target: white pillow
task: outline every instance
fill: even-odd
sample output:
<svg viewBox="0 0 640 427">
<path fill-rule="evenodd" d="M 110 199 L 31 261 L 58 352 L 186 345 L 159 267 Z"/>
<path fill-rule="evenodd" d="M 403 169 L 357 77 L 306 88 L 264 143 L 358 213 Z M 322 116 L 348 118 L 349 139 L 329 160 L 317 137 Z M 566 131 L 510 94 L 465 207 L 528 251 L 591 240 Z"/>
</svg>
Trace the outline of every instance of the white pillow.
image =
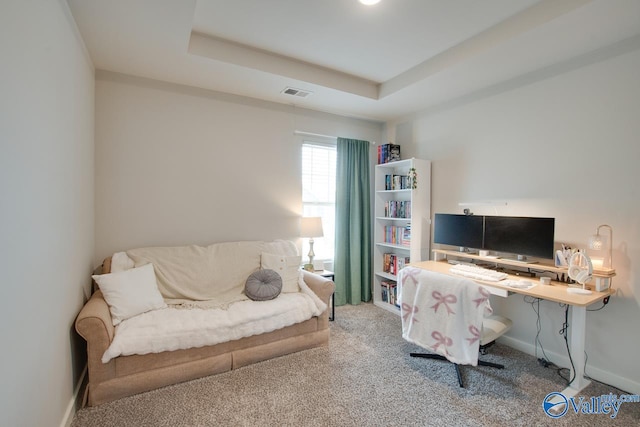
<svg viewBox="0 0 640 427">
<path fill-rule="evenodd" d="M 113 326 L 118 325 L 121 321 L 148 311 L 167 307 L 158 289 L 152 263 L 139 267 L 119 272 L 101 275 L 93 275 L 92 277 L 97 283 L 110 309 Z"/>
<path fill-rule="evenodd" d="M 134 261 L 127 256 L 126 252 L 117 252 L 112 255 L 111 262 L 110 272 L 113 273 L 124 271 L 135 267 Z"/>
<path fill-rule="evenodd" d="M 282 293 L 300 292 L 300 288 L 298 282 L 302 274 L 300 267 L 301 265 L 301 256 L 291 256 L 266 253 L 261 253 L 261 268 L 275 270 L 282 278 L 283 284 L 282 289 Z"/>
</svg>

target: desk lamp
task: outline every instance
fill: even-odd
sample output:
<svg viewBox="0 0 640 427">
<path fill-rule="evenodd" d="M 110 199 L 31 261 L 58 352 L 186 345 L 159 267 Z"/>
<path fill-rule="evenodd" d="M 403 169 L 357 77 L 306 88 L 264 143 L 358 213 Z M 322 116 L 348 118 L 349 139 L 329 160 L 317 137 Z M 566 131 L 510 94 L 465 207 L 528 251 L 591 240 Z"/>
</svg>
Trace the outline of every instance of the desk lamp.
<svg viewBox="0 0 640 427">
<path fill-rule="evenodd" d="M 604 224 L 597 227 L 596 235 L 591 236 L 589 244 L 589 248 L 595 250 L 602 250 L 604 245 L 603 240 L 599 232 L 601 228 L 605 227 L 609 229 L 609 257 L 606 263 L 604 261 L 602 266 L 608 268 L 612 268 L 612 250 L 613 244 L 612 231 L 612 227 L 608 225 Z"/>
<path fill-rule="evenodd" d="M 304 269 L 308 271 L 314 271 L 313 260 L 315 256 L 313 249 L 314 240 L 312 239 L 315 237 L 323 237 L 322 221 L 321 217 L 303 217 L 301 220 L 301 237 L 309 237 L 309 263 L 304 265 Z"/>
</svg>

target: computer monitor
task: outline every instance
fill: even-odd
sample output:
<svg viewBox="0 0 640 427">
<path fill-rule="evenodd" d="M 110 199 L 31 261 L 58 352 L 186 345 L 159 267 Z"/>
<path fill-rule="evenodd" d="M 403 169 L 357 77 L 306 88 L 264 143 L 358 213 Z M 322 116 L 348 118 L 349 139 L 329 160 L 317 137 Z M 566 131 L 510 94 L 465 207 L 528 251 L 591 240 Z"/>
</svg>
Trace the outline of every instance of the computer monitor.
<svg viewBox="0 0 640 427">
<path fill-rule="evenodd" d="M 483 216 L 464 215 L 436 213 L 434 220 L 434 243 L 455 246 L 462 248 L 482 249 L 483 245 Z"/>
<path fill-rule="evenodd" d="M 499 252 L 503 252 L 518 255 L 518 259 L 524 260 L 527 256 L 548 259 L 554 259 L 554 238 L 555 218 L 527 217 L 484 216 L 485 229 L 483 249 Z"/>
</svg>

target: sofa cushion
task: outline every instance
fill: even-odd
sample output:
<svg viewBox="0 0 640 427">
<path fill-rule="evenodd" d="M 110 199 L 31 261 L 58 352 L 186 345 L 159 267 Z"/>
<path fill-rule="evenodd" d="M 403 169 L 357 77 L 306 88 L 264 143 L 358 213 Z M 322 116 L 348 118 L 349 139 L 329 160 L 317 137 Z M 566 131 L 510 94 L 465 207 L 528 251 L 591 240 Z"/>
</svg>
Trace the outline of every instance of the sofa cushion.
<svg viewBox="0 0 640 427">
<path fill-rule="evenodd" d="M 262 269 L 270 269 L 276 271 L 282 278 L 283 284 L 282 293 L 299 292 L 300 290 L 299 283 L 302 279 L 302 272 L 300 267 L 301 263 L 301 256 L 288 256 L 284 255 L 267 253 L 263 252 L 261 255 L 261 265 Z"/>
<path fill-rule="evenodd" d="M 98 285 L 110 309 L 113 326 L 118 325 L 121 321 L 146 312 L 167 307 L 158 289 L 152 263 L 140 267 L 114 273 L 92 276 Z"/>
<path fill-rule="evenodd" d="M 278 273 L 273 270 L 267 269 L 261 269 L 251 274 L 247 280 L 245 286 L 245 294 L 251 299 L 255 301 L 263 301 L 270 300 L 277 297 L 280 293 L 282 289 L 282 278 Z"/>
<path fill-rule="evenodd" d="M 326 310 L 326 306 L 309 288 L 301 292 L 282 294 L 277 298 L 266 301 L 252 301 L 248 299 L 234 303 L 227 309 L 205 309 L 195 308 L 189 309 L 170 307 L 163 310 L 153 310 L 123 321 L 117 328 L 114 338 L 100 360 L 104 363 L 121 355 L 144 354 L 152 352 L 156 353 L 218 344 L 272 331 L 305 321 L 321 314 Z"/>
<path fill-rule="evenodd" d="M 259 268 L 263 242 L 257 241 L 242 242 L 229 242 L 213 244 L 206 247 L 196 246 L 138 248 L 127 251 L 127 255 L 134 260 L 136 266 L 152 262 L 155 267 L 159 290 L 169 304 L 181 304 L 196 301 L 211 301 L 213 306 L 226 306 L 231 303 L 248 298 L 243 294 L 246 278 Z"/>
</svg>

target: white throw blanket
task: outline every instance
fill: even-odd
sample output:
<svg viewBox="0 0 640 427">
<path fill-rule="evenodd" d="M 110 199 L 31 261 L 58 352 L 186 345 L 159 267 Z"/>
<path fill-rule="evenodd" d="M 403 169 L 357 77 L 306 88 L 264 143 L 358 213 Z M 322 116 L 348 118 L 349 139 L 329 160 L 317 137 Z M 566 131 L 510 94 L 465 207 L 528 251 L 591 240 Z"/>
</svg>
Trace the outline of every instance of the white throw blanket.
<svg viewBox="0 0 640 427">
<path fill-rule="evenodd" d="M 135 268 L 149 263 L 153 263 L 159 290 L 167 304 L 200 305 L 204 308 L 224 307 L 231 303 L 248 299 L 243 292 L 246 279 L 261 266 L 260 256 L 266 242 L 258 241 L 241 241 L 214 244 L 207 246 L 157 247 L 131 249 L 126 253 L 135 263 Z"/>
<path fill-rule="evenodd" d="M 102 362 L 107 363 L 113 358 L 124 355 L 156 353 L 211 345 L 269 332 L 307 320 L 322 313 L 327 307 L 305 283 L 301 282 L 301 292 L 280 294 L 277 298 L 267 301 L 256 301 L 246 300 L 233 303 L 228 309 L 203 309 L 199 308 L 187 309 L 169 308 L 151 311 L 123 321 L 117 326 L 114 339 L 102 357 Z"/>
<path fill-rule="evenodd" d="M 444 356 L 453 363 L 473 365 L 477 365 L 483 317 L 492 313 L 489 301 L 489 292 L 477 283 L 465 278 L 452 276 L 412 267 L 406 267 L 400 271 L 398 285 L 398 299 L 401 306 L 403 339 Z"/>
</svg>

